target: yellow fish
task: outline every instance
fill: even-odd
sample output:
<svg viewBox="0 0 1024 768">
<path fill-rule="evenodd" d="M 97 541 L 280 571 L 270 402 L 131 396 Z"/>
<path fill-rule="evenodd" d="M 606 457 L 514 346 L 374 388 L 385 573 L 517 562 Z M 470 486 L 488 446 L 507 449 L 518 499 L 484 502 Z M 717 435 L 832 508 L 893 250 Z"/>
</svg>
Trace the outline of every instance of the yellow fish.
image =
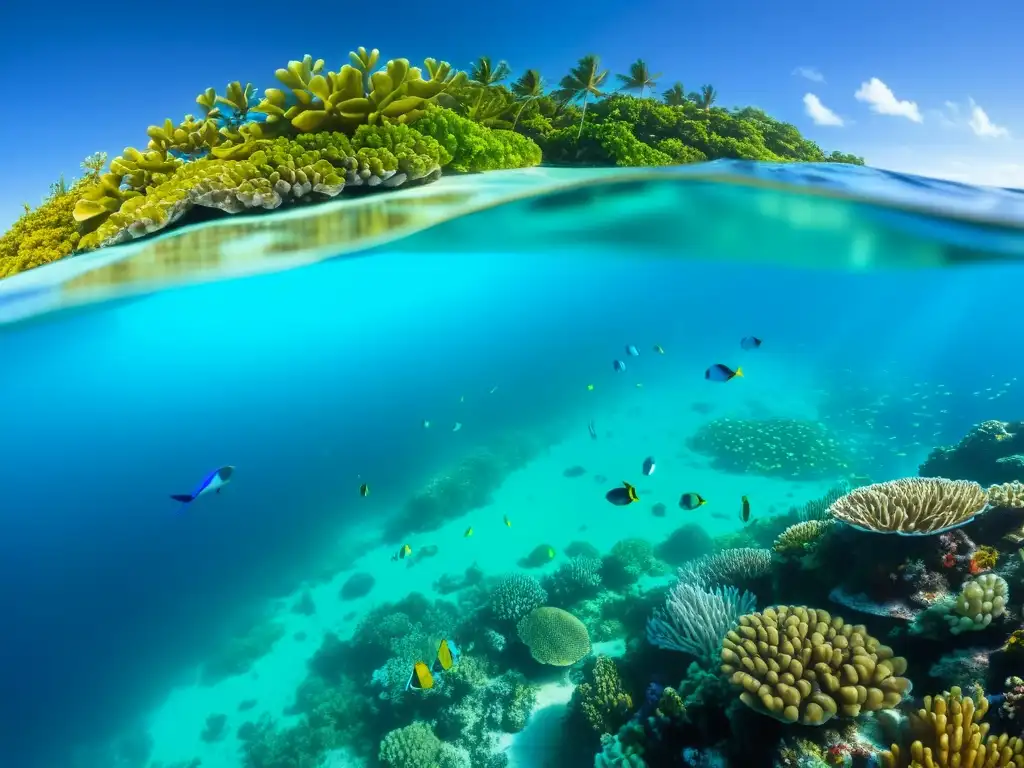
<svg viewBox="0 0 1024 768">
<path fill-rule="evenodd" d="M 464 537 L 470 537 L 472 536 L 474 531 L 472 527 L 468 527 L 464 533 Z"/>
<path fill-rule="evenodd" d="M 436 655 L 435 664 L 440 667 L 440 671 L 447 671 L 454 665 L 454 661 L 452 653 L 447 640 L 442 638 Z"/>
<path fill-rule="evenodd" d="M 397 553 L 393 554 L 391 560 L 396 561 L 400 559 L 404 559 L 412 554 L 412 548 L 408 544 L 404 544 Z"/>
<path fill-rule="evenodd" d="M 417 661 L 414 665 L 413 671 L 407 685 L 406 690 L 428 690 L 432 688 L 434 683 L 430 670 L 425 663 L 421 661 Z"/>
<path fill-rule="evenodd" d="M 592 384 L 588 384 L 587 386 L 587 390 L 590 391 L 594 391 L 594 385 Z"/>
<path fill-rule="evenodd" d="M 505 525 L 509 527 L 513 526 L 510 520 L 507 516 L 504 516 L 503 520 Z"/>
</svg>

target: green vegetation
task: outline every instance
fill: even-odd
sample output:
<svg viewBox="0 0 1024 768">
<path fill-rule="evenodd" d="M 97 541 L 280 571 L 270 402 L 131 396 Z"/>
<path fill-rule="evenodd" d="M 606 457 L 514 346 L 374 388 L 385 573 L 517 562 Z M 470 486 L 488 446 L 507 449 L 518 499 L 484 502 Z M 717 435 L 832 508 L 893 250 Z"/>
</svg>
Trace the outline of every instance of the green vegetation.
<svg viewBox="0 0 1024 768">
<path fill-rule="evenodd" d="M 828 155 L 791 125 L 779 122 L 754 107 L 730 110 L 716 106 L 718 94 L 710 84 L 688 94 L 678 81 L 654 99 L 660 77 L 640 58 L 623 74 L 615 74 L 621 93 L 606 92 L 610 74 L 596 55 L 586 55 L 550 90 L 540 72 L 530 69 L 506 86 L 512 71 L 508 63 L 482 56 L 466 74 L 445 62 L 427 58 L 421 69 L 400 58 L 381 63 L 379 51 L 359 47 L 337 71 L 326 70 L 324 60 L 307 55 L 275 71 L 279 88 L 266 88 L 261 99 L 252 83 L 229 82 L 222 96 L 209 87 L 195 99 L 201 114 L 148 127 L 145 149 L 129 147 L 107 165 L 105 154 L 93 155 L 82 164 L 85 176 L 69 184 L 61 178 L 41 205 L 26 212 L 0 240 L 0 278 L 85 250 L 130 240 L 185 222 L 197 206 L 230 214 L 330 198 L 354 190 L 384 189 L 436 180 L 443 172 L 465 173 L 539 165 L 662 166 L 722 158 L 783 162 L 838 162 L 864 164 L 861 158 L 837 152 Z"/>
</svg>

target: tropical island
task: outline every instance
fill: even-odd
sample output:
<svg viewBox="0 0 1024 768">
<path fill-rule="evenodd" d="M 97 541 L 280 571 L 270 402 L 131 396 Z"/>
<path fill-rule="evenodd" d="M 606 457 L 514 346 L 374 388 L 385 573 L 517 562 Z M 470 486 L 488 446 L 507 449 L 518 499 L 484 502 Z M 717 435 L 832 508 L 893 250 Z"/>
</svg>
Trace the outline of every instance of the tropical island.
<svg viewBox="0 0 1024 768">
<path fill-rule="evenodd" d="M 428 59 L 420 69 L 401 58 L 380 65 L 379 51 L 359 48 L 337 72 L 308 55 L 275 72 L 280 87 L 265 89 L 261 99 L 252 83 L 230 82 L 222 95 L 210 87 L 196 97 L 199 114 L 149 127 L 146 148 L 129 147 L 108 163 L 104 152 L 85 158 L 80 179 L 56 181 L 39 207 L 26 206 L 24 215 L 0 238 L 0 279 L 81 252 L 124 242 L 215 215 L 264 210 L 331 199 L 336 196 L 427 183 L 441 176 L 535 166 L 667 166 L 725 158 L 778 162 L 830 162 L 863 164 L 863 158 L 838 152 L 827 154 L 792 125 L 775 120 L 757 108 L 728 109 L 717 106 L 717 94 L 711 84 L 689 94 L 678 81 L 656 96 L 659 76 L 641 59 L 613 78 L 596 55 L 586 55 L 552 89 L 538 70 L 528 69 L 515 81 L 509 64 L 482 56 L 469 72 L 456 71 L 446 62 Z"/>
</svg>

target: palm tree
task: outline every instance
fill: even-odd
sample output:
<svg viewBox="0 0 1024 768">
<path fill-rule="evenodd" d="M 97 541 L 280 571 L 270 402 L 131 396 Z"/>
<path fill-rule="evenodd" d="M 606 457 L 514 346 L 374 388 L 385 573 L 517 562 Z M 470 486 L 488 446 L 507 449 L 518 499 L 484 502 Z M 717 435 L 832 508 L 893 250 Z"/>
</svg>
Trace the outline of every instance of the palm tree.
<svg viewBox="0 0 1024 768">
<path fill-rule="evenodd" d="M 702 87 L 700 93 L 692 92 L 688 98 L 705 111 L 709 111 L 711 107 L 717 99 L 717 94 L 714 88 L 707 84 Z"/>
<path fill-rule="evenodd" d="M 481 56 L 473 66 L 470 75 L 470 81 L 474 84 L 486 87 L 494 85 L 506 79 L 510 75 L 511 70 L 507 62 L 501 60 L 494 66 L 489 56 Z"/>
<path fill-rule="evenodd" d="M 601 98 L 605 94 L 600 90 L 608 78 L 608 70 L 600 70 L 600 58 L 593 54 L 588 54 L 580 59 L 577 65 L 560 82 L 559 87 L 554 95 L 560 101 L 564 104 L 581 99 L 583 103 L 583 112 L 577 139 L 581 137 L 587 107 L 590 97 Z"/>
<path fill-rule="evenodd" d="M 511 129 L 514 130 L 525 106 L 532 101 L 544 95 L 546 85 L 540 72 L 535 69 L 529 69 L 510 87 L 517 100 L 521 101 L 521 105 L 517 113 Z"/>
<path fill-rule="evenodd" d="M 630 91 L 639 90 L 642 99 L 646 89 L 649 88 L 653 90 L 656 86 L 658 78 L 661 78 L 661 73 L 652 74 L 648 66 L 644 60 L 639 59 L 630 65 L 629 74 L 625 75 L 621 74 L 615 75 L 621 83 L 620 89 Z"/>
<path fill-rule="evenodd" d="M 663 92 L 662 97 L 666 105 L 671 106 L 681 106 L 688 102 L 682 82 L 676 82 L 670 88 Z"/>
</svg>

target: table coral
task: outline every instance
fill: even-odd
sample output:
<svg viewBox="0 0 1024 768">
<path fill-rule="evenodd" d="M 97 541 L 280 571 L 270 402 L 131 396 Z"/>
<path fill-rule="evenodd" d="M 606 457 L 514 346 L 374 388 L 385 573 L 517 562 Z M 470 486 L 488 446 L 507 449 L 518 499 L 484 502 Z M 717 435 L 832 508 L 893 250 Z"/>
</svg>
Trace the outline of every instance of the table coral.
<svg viewBox="0 0 1024 768">
<path fill-rule="evenodd" d="M 966 524 L 987 509 L 987 497 L 981 486 L 974 482 L 939 478 L 904 478 L 854 489 L 833 503 L 830 509 L 835 518 L 859 529 L 871 532 L 896 534 L 908 536 L 937 534 Z"/>
<path fill-rule="evenodd" d="M 731 683 L 743 689 L 740 698 L 748 707 L 786 723 L 820 725 L 835 717 L 855 717 L 861 713 L 896 707 L 911 687 L 910 681 L 900 676 L 906 671 L 906 660 L 868 634 L 862 625 L 851 625 L 823 610 L 803 607 L 777 606 L 757 613 L 740 617 L 737 624 L 725 637 L 721 654 L 722 672 L 730 676 Z"/>
<path fill-rule="evenodd" d="M 601 734 L 614 733 L 629 719 L 633 706 L 632 698 L 624 689 L 615 663 L 609 657 L 599 656 L 592 673 L 593 683 L 587 682 L 581 683 L 574 692 L 579 709 L 593 729 Z"/>
<path fill-rule="evenodd" d="M 517 624 L 518 636 L 529 649 L 534 659 L 541 663 L 556 666 L 571 666 L 589 654 L 591 647 L 588 631 L 583 623 L 570 613 L 554 607 L 547 606 L 534 609 Z"/>
<path fill-rule="evenodd" d="M 1024 741 L 1015 737 L 988 735 L 990 725 L 981 721 L 988 711 L 989 703 L 979 688 L 973 698 L 964 696 L 960 688 L 954 686 L 950 691 L 933 696 L 925 696 L 922 707 L 910 713 L 908 738 L 910 747 L 893 744 L 889 750 L 880 753 L 882 768 L 1024 768 Z"/>
<path fill-rule="evenodd" d="M 848 469 L 847 459 L 838 442 L 823 425 L 817 422 L 780 418 L 753 420 L 720 418 L 706 424 L 687 440 L 688 447 L 711 458 L 714 468 L 735 473 L 748 473 L 804 480 L 817 479 L 833 476 Z"/>
</svg>

